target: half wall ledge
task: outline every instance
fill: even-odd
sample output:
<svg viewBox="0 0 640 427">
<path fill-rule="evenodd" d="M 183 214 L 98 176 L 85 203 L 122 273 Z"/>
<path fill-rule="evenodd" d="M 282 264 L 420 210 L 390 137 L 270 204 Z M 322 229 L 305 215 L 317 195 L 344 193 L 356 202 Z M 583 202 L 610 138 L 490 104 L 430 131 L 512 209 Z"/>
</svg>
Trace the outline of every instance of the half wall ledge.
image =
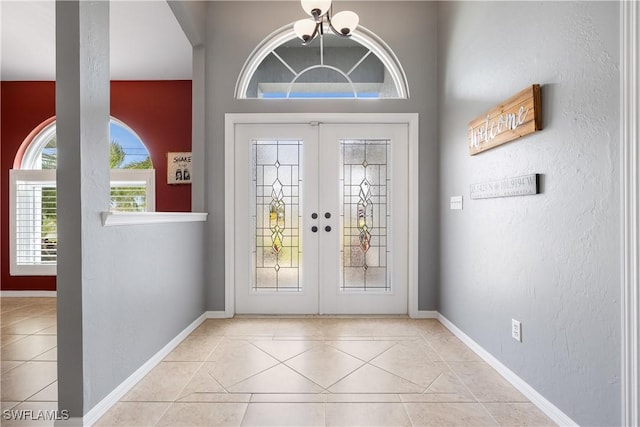
<svg viewBox="0 0 640 427">
<path fill-rule="evenodd" d="M 113 226 L 140 225 L 149 224 L 170 223 L 203 222 L 207 220 L 208 213 L 164 212 L 102 212 L 102 222 L 104 227 Z"/>
</svg>

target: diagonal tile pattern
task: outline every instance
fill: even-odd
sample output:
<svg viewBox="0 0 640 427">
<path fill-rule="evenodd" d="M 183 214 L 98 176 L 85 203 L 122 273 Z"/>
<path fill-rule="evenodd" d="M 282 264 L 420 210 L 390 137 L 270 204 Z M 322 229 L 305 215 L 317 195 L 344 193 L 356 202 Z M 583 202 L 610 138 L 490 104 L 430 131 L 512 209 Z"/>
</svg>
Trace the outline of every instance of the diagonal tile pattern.
<svg viewBox="0 0 640 427">
<path fill-rule="evenodd" d="M 371 365 L 367 364 L 328 389 L 329 392 L 334 393 L 418 393 L 424 392 L 425 388 L 408 380 Z"/>
<path fill-rule="evenodd" d="M 285 362 L 286 365 L 303 375 L 322 387 L 327 388 L 352 372 L 364 364 L 364 362 L 356 358 L 327 345 L 318 346 L 291 359 Z"/>
<path fill-rule="evenodd" d="M 391 341 L 356 340 L 342 340 L 338 341 L 328 341 L 325 343 L 352 356 L 367 362 L 394 346 L 397 342 Z"/>
<path fill-rule="evenodd" d="M 211 367 L 211 375 L 223 386 L 227 388 L 265 370 L 278 364 L 278 360 L 272 357 L 247 341 L 241 340 L 225 340 L 211 355 L 208 359 Z"/>
<path fill-rule="evenodd" d="M 254 345 L 269 355 L 282 362 L 299 355 L 317 346 L 322 345 L 322 341 L 291 340 L 260 340 L 252 342 Z"/>
<path fill-rule="evenodd" d="M 378 316 L 370 317 L 235 318 L 205 321 L 100 419 L 97 426 L 461 426 L 499 425 L 552 426 L 552 421 L 437 321 Z M 57 408 L 55 298 L 1 298 L 1 410 L 44 410 Z M 20 426 L 41 425 L 24 423 Z"/>
<path fill-rule="evenodd" d="M 319 393 L 323 391 L 323 388 L 283 364 L 280 364 L 272 368 L 256 375 L 229 388 L 229 392 L 250 393 L 270 393 L 274 394 L 285 393 Z"/>
<path fill-rule="evenodd" d="M 213 373 L 216 367 L 215 363 L 211 362 L 205 362 L 198 370 L 180 393 L 178 401 L 201 401 L 202 399 L 206 399 L 205 394 L 218 393 L 223 393 L 227 391 L 224 388 L 216 378 Z"/>
<path fill-rule="evenodd" d="M 394 374 L 402 378 L 406 378 L 426 389 L 438 378 L 443 371 L 447 369 L 443 363 L 431 361 L 423 349 L 412 342 L 408 344 L 401 343 L 396 345 L 371 361 L 370 363 L 375 366 Z"/>
</svg>

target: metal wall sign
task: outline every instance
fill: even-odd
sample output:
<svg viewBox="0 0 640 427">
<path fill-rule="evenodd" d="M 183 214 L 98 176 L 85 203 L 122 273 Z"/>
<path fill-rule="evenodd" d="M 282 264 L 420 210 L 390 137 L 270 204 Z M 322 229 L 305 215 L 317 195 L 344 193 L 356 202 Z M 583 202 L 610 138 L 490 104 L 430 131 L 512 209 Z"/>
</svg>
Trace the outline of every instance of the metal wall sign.
<svg viewBox="0 0 640 427">
<path fill-rule="evenodd" d="M 483 183 L 473 184 L 470 185 L 470 199 L 479 199 L 503 197 L 521 196 L 538 194 L 539 173 L 521 176 Z"/>
</svg>

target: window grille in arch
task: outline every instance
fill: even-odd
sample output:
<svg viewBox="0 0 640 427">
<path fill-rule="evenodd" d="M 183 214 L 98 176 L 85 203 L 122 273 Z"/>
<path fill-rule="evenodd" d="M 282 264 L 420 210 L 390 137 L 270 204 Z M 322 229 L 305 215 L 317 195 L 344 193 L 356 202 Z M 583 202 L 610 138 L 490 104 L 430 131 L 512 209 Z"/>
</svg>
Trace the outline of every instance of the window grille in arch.
<svg viewBox="0 0 640 427">
<path fill-rule="evenodd" d="M 110 121 L 110 169 L 133 169 L 140 170 L 153 168 L 149 153 L 141 139 L 129 126 L 119 120 L 112 117 Z M 57 161 L 56 120 L 51 120 L 32 140 L 26 150 L 19 166 L 20 169 L 39 170 L 56 169 Z"/>
<path fill-rule="evenodd" d="M 10 275 L 55 275 L 57 266 L 57 186 L 56 179 L 57 155 L 56 120 L 51 118 L 34 137 L 25 141 L 28 145 L 21 160 L 17 158 L 14 162 L 14 168 L 10 172 Z M 110 210 L 133 212 L 155 211 L 155 174 L 149 152 L 139 137 L 129 126 L 111 117 L 110 126 Z"/>
<path fill-rule="evenodd" d="M 256 47 L 243 66 L 236 85 L 235 98 L 240 99 L 297 98 L 371 98 L 404 99 L 409 98 L 409 90 L 405 73 L 398 59 L 388 45 L 371 31 L 360 26 L 350 38 L 339 38 L 328 31 L 304 47 L 292 28 L 292 23 L 275 31 Z"/>
</svg>

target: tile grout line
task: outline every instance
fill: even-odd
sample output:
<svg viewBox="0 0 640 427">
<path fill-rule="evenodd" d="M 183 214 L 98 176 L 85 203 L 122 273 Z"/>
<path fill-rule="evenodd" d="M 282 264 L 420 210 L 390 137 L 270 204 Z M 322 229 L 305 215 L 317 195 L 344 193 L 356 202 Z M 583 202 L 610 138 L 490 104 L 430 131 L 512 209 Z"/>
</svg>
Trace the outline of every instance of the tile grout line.
<svg viewBox="0 0 640 427">
<path fill-rule="evenodd" d="M 451 364 L 457 362 L 453 360 L 445 360 L 439 351 L 435 349 L 427 337 L 436 337 L 440 334 L 428 332 L 418 328 L 417 338 L 407 337 L 394 337 L 398 340 L 393 345 L 385 350 L 375 355 L 368 360 L 364 360 L 351 354 L 328 343 L 333 337 L 333 341 L 340 342 L 352 341 L 355 342 L 378 341 L 383 339 L 378 337 L 364 335 L 352 336 L 350 340 L 340 336 L 324 336 L 319 339 L 315 336 L 310 339 L 306 336 L 301 337 L 302 339 L 295 341 L 312 341 L 321 343 L 292 356 L 281 361 L 256 345 L 255 341 L 264 339 L 273 342 L 281 341 L 286 342 L 291 340 L 276 336 L 278 330 L 279 324 L 276 328 L 276 333 L 270 336 L 242 335 L 233 335 L 241 339 L 232 339 L 230 335 L 223 334 L 221 338 L 203 360 L 195 360 L 200 363 L 197 368 L 172 401 L 149 401 L 146 403 L 163 403 L 168 405 L 157 419 L 154 425 L 159 425 L 162 420 L 173 405 L 177 403 L 198 403 L 204 405 L 208 402 L 179 402 L 181 395 L 186 389 L 188 385 L 195 377 L 197 373 L 206 364 L 213 353 L 221 347 L 223 341 L 240 341 L 251 345 L 278 362 L 274 365 L 250 376 L 232 385 L 231 387 L 258 375 L 279 365 L 283 365 L 319 387 L 324 391 L 315 393 L 310 393 L 309 395 L 321 396 L 326 393 L 332 395 L 363 394 L 365 395 L 369 393 L 330 393 L 328 389 L 363 367 L 367 365 L 374 367 L 403 380 L 423 388 L 423 386 L 394 373 L 380 367 L 371 362 L 392 349 L 405 342 L 409 345 L 411 341 L 415 342 L 420 350 L 429 356 L 428 350 L 432 350 L 435 355 L 439 358 L 438 363 L 442 363 L 453 375 L 476 402 L 452 402 L 448 401 L 438 402 L 406 402 L 401 399 L 401 393 L 390 393 L 396 397 L 402 405 L 404 413 L 411 425 L 416 425 L 411 418 L 407 406 L 409 404 L 431 403 L 445 405 L 459 404 L 480 403 L 484 413 L 489 415 L 490 419 L 498 425 L 497 419 L 489 410 L 487 406 L 490 402 L 480 402 L 467 384 L 453 368 Z M 302 355 L 318 347 L 320 345 L 326 346 L 365 363 L 343 376 L 337 381 L 331 385 L 325 388 L 285 363 L 288 361 Z M 248 420 L 248 410 L 255 397 L 264 393 L 230 393 L 215 377 L 211 376 L 213 380 L 217 382 L 227 395 L 236 394 L 245 394 L 249 396 L 248 402 L 224 402 L 220 401 L 215 403 L 229 403 L 244 404 L 244 410 L 239 424 L 242 425 Z M 357 403 L 372 404 L 377 403 L 369 400 L 377 400 L 363 397 L 363 402 L 354 401 L 336 402 L 327 402 L 326 398 L 319 402 L 262 402 L 265 403 L 322 403 L 323 407 L 324 425 L 326 426 L 330 423 L 327 418 L 328 410 L 328 403 L 356 404 Z M 48 349 L 26 361 L 14 361 L 21 363 L 6 372 L 9 372 L 25 363 L 32 362 L 41 362 L 52 363 L 52 361 L 39 361 L 34 359 L 53 349 Z M 31 396 L 17 403 L 13 407 L 26 403 L 32 397 L 53 384 L 52 382 Z M 437 378 L 431 382 L 429 386 L 423 390 L 421 394 L 424 394 L 444 372 L 440 372 Z M 530 403 L 530 400 L 524 401 L 515 401 L 511 403 Z M 39 335 L 35 332 L 24 336 L 26 337 Z M 495 403 L 508 403 L 511 401 L 501 400 Z M 385 337 L 387 341 L 391 341 L 389 337 Z M 135 403 L 141 403 L 147 401 L 138 401 Z M 175 360 L 174 362 L 179 362 L 182 360 Z M 181 361 L 184 362 L 195 362 L 193 361 Z M 210 336 L 217 336 L 216 333 Z M 432 363 L 437 361 L 430 360 Z M 119 399 L 118 403 L 123 402 Z M 163 358 L 162 362 L 166 362 Z M 482 364 L 482 360 L 478 361 Z M 420 347 L 424 345 L 427 347 Z"/>
<path fill-rule="evenodd" d="M 12 335 L 18 335 L 23 337 L 8 344 L 2 344 L 0 348 L 0 364 L 3 362 L 21 362 L 7 371 L 0 374 L 3 376 L 21 366 L 31 363 L 57 363 L 57 361 L 35 360 L 37 358 L 57 347 L 57 330 L 55 335 L 56 343 L 54 346 L 43 351 L 26 360 L 5 360 L 2 349 L 6 352 L 6 347 L 13 344 L 19 343 L 31 337 L 43 337 L 52 335 L 42 335 L 37 333 L 54 326 L 50 325 L 27 334 L 1 334 L 0 342 L 3 336 Z M 43 317 L 57 313 L 52 309 L 48 309 L 43 312 L 36 312 L 28 314 L 25 318 L 5 325 L 5 328 L 34 319 Z M 57 382 L 57 371 L 55 380 L 48 384 L 29 396 L 16 403 L 12 408 L 28 403 L 36 402 L 41 403 L 55 403 L 57 408 L 58 402 L 58 398 L 54 401 L 30 401 L 29 399 L 38 394 L 48 387 Z M 24 305 L 18 306 L 15 309 L 0 313 L 5 317 L 9 314 L 26 308 L 38 306 L 38 301 Z M 0 298 L 0 305 L 2 300 Z"/>
<path fill-rule="evenodd" d="M 450 364 L 450 362 L 467 363 L 479 363 L 481 362 L 467 361 L 456 361 L 448 360 L 444 359 L 440 353 L 431 344 L 427 339 L 425 335 L 423 337 L 427 343 L 438 355 L 447 366 L 453 374 L 460 382 L 471 395 L 475 400 L 475 402 L 456 402 L 462 404 L 474 404 L 480 404 L 483 409 L 495 423 L 496 426 L 500 426 L 500 424 L 494 416 L 488 409 L 484 403 L 493 403 L 491 402 L 483 402 L 479 400 L 477 396 L 476 396 L 453 368 Z M 506 401 L 496 402 L 497 403 L 510 403 Z M 442 402 L 443 404 L 448 403 L 457 403 L 455 402 Z"/>
<path fill-rule="evenodd" d="M 398 344 L 400 344 L 398 342 L 394 340 L 389 340 L 394 342 L 394 344 L 390 347 L 389 348 L 384 350 L 377 354 L 376 354 L 368 360 L 363 359 L 357 356 L 351 354 L 339 348 L 335 347 L 331 344 L 326 344 L 333 348 L 359 360 L 363 361 L 364 363 L 368 363 L 374 359 L 380 356 L 390 350 Z M 354 340 L 350 342 L 360 342 Z M 377 342 L 379 341 L 375 340 L 373 341 Z M 382 340 L 378 342 L 384 342 Z"/>
<path fill-rule="evenodd" d="M 407 409 L 406 404 L 408 402 L 403 402 L 401 398 L 400 401 L 400 402 L 407 418 L 409 421 L 411 426 L 413 427 L 417 427 Z"/>
<path fill-rule="evenodd" d="M 345 378 L 361 368 L 361 367 L 365 365 L 367 363 L 365 363 L 343 376 L 337 381 L 333 383 L 326 387 L 325 387 L 320 384 L 319 384 L 301 372 L 290 366 L 285 364 L 287 367 L 318 386 L 323 389 L 323 392 L 328 392 L 326 393 L 334 394 L 329 391 L 329 388 L 333 386 Z M 321 394 L 319 393 L 314 393 L 317 394 Z"/>
<path fill-rule="evenodd" d="M 327 413 L 327 402 L 323 402 L 323 416 L 324 426 L 326 427 L 328 426 Z"/>
<path fill-rule="evenodd" d="M 222 341 L 222 338 L 216 344 L 209 354 L 206 356 L 204 361 L 202 361 L 198 367 L 182 388 L 177 394 L 175 399 L 171 402 L 169 404 L 165 410 L 164 410 L 158 419 L 158 421 L 153 425 L 157 426 L 165 415 L 166 415 L 169 410 L 177 401 L 176 399 L 180 399 L 181 393 L 185 390 L 188 385 L 193 379 L 197 373 L 204 365 L 213 352 L 216 350 Z M 185 338 L 185 339 L 192 335 L 191 334 Z M 164 359 L 160 362 L 160 363 L 164 362 Z M 122 401 L 119 399 L 118 403 Z M 169 355 L 164 358 L 166 359 Z"/>
<path fill-rule="evenodd" d="M 236 382 L 232 384 L 228 387 L 229 388 L 233 387 L 247 380 L 265 372 L 279 365 L 285 364 L 272 356 L 268 355 L 277 362 L 276 364 L 264 369 Z M 239 340 L 249 344 L 251 344 L 249 342 L 243 339 L 244 340 Z M 227 387 L 222 386 L 224 387 L 223 388 L 227 389 Z"/>
<path fill-rule="evenodd" d="M 23 403 L 31 400 L 29 400 L 29 399 L 38 394 L 48 387 L 57 382 L 57 377 L 56 379 L 38 391 L 34 393 L 25 399 L 24 398 Z M 35 400 L 37 401 L 30 401 L 33 402 L 53 402 L 51 401 L 39 401 Z M 56 398 L 56 402 L 57 404 L 57 400 Z"/>
<path fill-rule="evenodd" d="M 431 345 L 432 344 L 428 342 L 426 343 L 432 347 L 433 349 L 438 355 L 443 362 L 458 380 L 476 401 L 476 403 L 479 403 L 478 397 L 473 393 L 467 385 L 453 368 L 450 364 L 451 361 L 447 360 L 445 360 L 437 349 Z M 426 336 L 425 339 L 426 341 Z"/>
<path fill-rule="evenodd" d="M 483 409 L 490 417 L 494 421 L 496 426 L 500 426 L 500 425 L 492 414 L 488 410 L 483 403 L 479 401 L 476 395 L 471 391 L 467 385 L 449 363 L 449 360 L 445 360 L 441 354 L 431 344 L 427 338 L 427 333 L 425 332 L 422 337 L 426 344 L 430 346 L 433 350 L 447 367 L 471 395 L 475 400 L 475 402 L 438 402 L 441 404 L 449 404 L 453 403 L 464 404 L 480 404 Z M 433 383 L 427 388 L 423 394 L 430 388 Z M 413 420 L 409 417 L 410 421 L 412 422 L 412 426 L 414 425 Z M 441 373 L 438 378 L 443 374 Z"/>
<path fill-rule="evenodd" d="M 239 426 L 243 426 L 244 424 L 245 419 L 246 419 L 249 408 L 249 406 L 253 397 L 253 395 L 252 393 L 248 403 L 246 403 L 246 406 L 242 417 L 240 421 Z"/>
</svg>

